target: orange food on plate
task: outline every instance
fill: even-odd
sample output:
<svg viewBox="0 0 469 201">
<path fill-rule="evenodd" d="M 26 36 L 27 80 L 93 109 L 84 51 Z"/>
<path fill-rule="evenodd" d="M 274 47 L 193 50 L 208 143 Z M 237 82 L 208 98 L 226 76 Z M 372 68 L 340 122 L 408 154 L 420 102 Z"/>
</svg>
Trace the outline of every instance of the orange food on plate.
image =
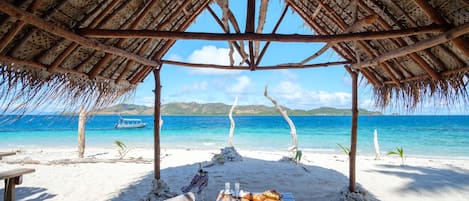
<svg viewBox="0 0 469 201">
<path fill-rule="evenodd" d="M 265 195 L 261 194 L 254 194 L 253 197 L 253 201 L 265 201 L 266 197 Z"/>
<path fill-rule="evenodd" d="M 271 190 L 266 191 L 262 194 L 267 198 L 268 198 L 272 200 L 280 200 L 281 196 L 282 195 L 275 190 L 271 189 Z"/>
</svg>

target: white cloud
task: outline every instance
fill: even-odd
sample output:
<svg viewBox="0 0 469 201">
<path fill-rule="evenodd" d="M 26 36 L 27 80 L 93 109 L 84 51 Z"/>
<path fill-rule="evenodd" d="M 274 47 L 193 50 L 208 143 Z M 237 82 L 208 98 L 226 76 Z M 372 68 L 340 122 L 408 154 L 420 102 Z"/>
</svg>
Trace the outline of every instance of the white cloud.
<svg viewBox="0 0 469 201">
<path fill-rule="evenodd" d="M 187 85 L 183 86 L 182 90 L 183 92 L 196 91 L 206 91 L 208 86 L 208 85 L 207 81 L 204 81 L 200 82 L 196 82 L 191 85 Z"/>
<path fill-rule="evenodd" d="M 310 109 L 319 107 L 328 106 L 342 108 L 351 108 L 351 94 L 344 92 L 337 92 L 315 91 L 304 89 L 299 85 L 295 83 L 288 81 L 281 81 L 269 94 L 275 98 L 277 96 L 279 103 L 287 106 L 291 108 L 295 108 Z"/>
<path fill-rule="evenodd" d="M 237 82 L 236 83 L 232 85 L 227 87 L 226 90 L 227 92 L 235 94 L 240 94 L 244 92 L 248 87 L 249 86 L 251 85 L 251 81 L 249 77 L 244 75 L 237 78 L 236 77 Z"/>
<path fill-rule="evenodd" d="M 168 57 L 169 60 L 176 61 L 183 61 L 183 58 L 181 56 L 174 54 L 170 54 Z"/>
<path fill-rule="evenodd" d="M 210 45 L 208 46 L 204 46 L 200 49 L 193 51 L 191 55 L 187 58 L 188 62 L 193 63 L 209 64 L 226 65 L 230 65 L 229 48 L 218 48 L 214 46 Z M 231 70 L 213 69 L 209 68 L 205 69 L 200 68 L 198 69 L 192 69 L 191 72 L 199 74 L 236 74 L 241 72 L 238 70 Z M 234 65 L 239 64 L 242 60 L 239 54 L 235 50 L 233 56 L 234 61 Z"/>
</svg>

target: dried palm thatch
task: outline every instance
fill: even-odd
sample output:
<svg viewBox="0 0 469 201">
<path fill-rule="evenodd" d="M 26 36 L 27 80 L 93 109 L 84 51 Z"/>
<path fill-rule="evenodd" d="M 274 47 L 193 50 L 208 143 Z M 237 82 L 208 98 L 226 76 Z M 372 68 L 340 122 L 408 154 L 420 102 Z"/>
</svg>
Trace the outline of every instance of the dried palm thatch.
<svg viewBox="0 0 469 201">
<path fill-rule="evenodd" d="M 139 30 L 175 33 L 184 32 L 200 13 L 207 9 L 217 20 L 227 34 L 226 40 L 239 52 L 247 66 L 228 66 L 206 65 L 215 68 L 246 70 L 256 70 L 319 67 L 309 61 L 323 53 L 326 49 L 333 48 L 349 65 L 348 70 L 359 71 L 368 84 L 373 86 L 377 105 L 382 106 L 399 103 L 408 108 L 413 108 L 421 101 L 427 99 L 453 104 L 468 102 L 469 58 L 469 4 L 467 0 L 417 0 L 413 1 L 397 0 L 285 0 L 286 7 L 271 34 L 266 36 L 266 44 L 258 56 L 260 46 L 254 39 L 234 40 L 228 37 L 229 33 L 243 34 L 230 8 L 227 0 L 219 0 L 222 10 L 222 21 L 210 7 L 211 0 L 24 0 L 14 1 L 0 1 L 0 56 L 1 68 L 0 92 L 3 112 L 24 112 L 38 106 L 54 104 L 76 109 L 82 104 L 89 108 L 105 106 L 132 94 L 136 86 L 155 69 L 161 68 L 162 63 L 175 63 L 161 59 L 177 39 L 168 34 L 164 37 L 136 37 L 130 33 L 121 38 L 111 34 L 100 37 L 89 35 L 85 30 L 97 31 L 101 29 L 118 31 L 123 30 Z M 288 8 L 301 17 L 318 35 L 339 36 L 339 39 L 329 40 L 326 46 L 307 60 L 290 65 L 258 66 L 269 43 L 276 38 L 275 32 Z M 248 0 L 246 26 L 246 31 L 254 35 L 269 32 L 262 27 L 267 14 L 267 1 L 260 1 L 258 28 L 254 28 L 255 2 Z M 358 37 L 341 40 L 339 34 L 354 33 Z M 414 46 L 429 41 L 435 43 L 419 49 Z M 454 37 L 448 37 L 448 33 L 457 28 L 460 34 Z M 250 46 L 248 55 L 243 46 L 247 40 Z M 406 47 L 405 54 L 391 54 Z M 375 32 L 374 38 L 362 39 Z M 327 67 L 335 62 L 320 64 Z M 203 67 L 195 64 L 187 66 Z M 438 36 L 442 41 L 436 43 Z M 380 60 L 386 53 L 388 57 Z M 229 22 L 234 30 L 230 30 Z"/>
</svg>

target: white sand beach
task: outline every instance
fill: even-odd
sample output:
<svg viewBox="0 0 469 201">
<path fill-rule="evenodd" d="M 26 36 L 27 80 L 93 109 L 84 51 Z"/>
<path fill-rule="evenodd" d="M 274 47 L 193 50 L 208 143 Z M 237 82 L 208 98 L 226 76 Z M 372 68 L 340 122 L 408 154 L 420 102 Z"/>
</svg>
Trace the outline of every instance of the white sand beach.
<svg viewBox="0 0 469 201">
<path fill-rule="evenodd" d="M 77 154 L 75 149 L 37 149 L 22 150 L 15 155 L 3 158 L 0 162 L 0 169 L 5 170 L 20 167 L 36 168 L 36 173 L 24 175 L 23 184 L 17 186 L 17 200 L 84 201 L 92 201 L 111 200 L 116 201 L 141 200 L 150 190 L 153 177 L 153 149 L 132 149 L 125 158 L 130 160 L 116 161 L 118 155 L 115 149 L 87 149 L 85 155 L 88 159 L 79 163 L 75 161 Z M 209 175 L 209 183 L 204 194 L 206 200 L 215 200 L 217 194 L 223 187 L 225 182 L 240 182 L 242 189 L 253 192 L 259 192 L 269 189 L 275 189 L 281 192 L 291 192 L 297 201 L 322 200 L 339 200 L 340 191 L 348 185 L 348 160 L 344 154 L 321 154 L 305 151 L 300 165 L 277 161 L 288 152 L 274 152 L 238 150 L 245 159 L 241 162 L 230 162 L 205 168 Z M 379 200 L 449 200 L 456 201 L 469 199 L 469 160 L 457 159 L 423 158 L 407 158 L 404 166 L 400 166 L 400 158 L 393 156 L 385 156 L 378 162 L 370 156 L 357 156 L 357 182 Z M 172 191 L 180 192 L 181 187 L 189 184 L 198 167 L 198 161 L 206 164 L 218 150 L 188 150 L 162 148 L 162 177 L 170 186 Z M 4 199 L 2 193 L 0 199 Z"/>
</svg>

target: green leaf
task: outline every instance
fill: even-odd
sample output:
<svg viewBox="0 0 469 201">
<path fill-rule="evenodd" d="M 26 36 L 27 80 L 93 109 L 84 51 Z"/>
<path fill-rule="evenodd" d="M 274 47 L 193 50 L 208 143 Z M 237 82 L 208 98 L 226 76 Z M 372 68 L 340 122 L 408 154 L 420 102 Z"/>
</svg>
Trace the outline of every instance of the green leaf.
<svg viewBox="0 0 469 201">
<path fill-rule="evenodd" d="M 337 143 L 337 144 L 342 150 L 345 154 L 349 155 L 350 152 L 350 148 L 342 146 L 341 144 Z"/>
</svg>

